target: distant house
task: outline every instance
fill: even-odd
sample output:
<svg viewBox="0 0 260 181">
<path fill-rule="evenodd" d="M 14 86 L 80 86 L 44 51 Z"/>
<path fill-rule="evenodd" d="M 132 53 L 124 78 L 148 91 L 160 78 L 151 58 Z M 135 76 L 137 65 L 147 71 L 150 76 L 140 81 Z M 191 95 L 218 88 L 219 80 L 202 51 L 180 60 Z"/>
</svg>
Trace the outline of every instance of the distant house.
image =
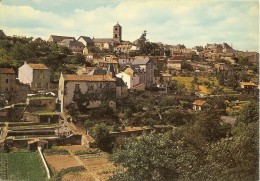
<svg viewBox="0 0 260 181">
<path fill-rule="evenodd" d="M 50 35 L 49 39 L 46 41 L 50 42 L 57 43 L 62 41 L 66 39 L 71 39 L 75 41 L 76 41 L 75 37 L 64 36 Z"/>
<path fill-rule="evenodd" d="M 15 90 L 15 84 L 16 78 L 15 71 L 11 68 L 0 68 L 0 92 L 4 92 L 13 91 Z"/>
<path fill-rule="evenodd" d="M 133 62 L 134 58 L 120 58 L 119 57 L 118 62 L 120 66 L 125 66 L 131 64 Z"/>
<path fill-rule="evenodd" d="M 221 53 L 219 54 L 220 58 L 221 58 L 226 60 L 233 64 L 236 63 L 235 58 L 235 54 L 233 53 Z"/>
<path fill-rule="evenodd" d="M 195 100 L 197 101 L 193 102 L 193 110 L 196 111 L 201 111 L 207 108 L 208 107 L 208 103 L 207 105 L 206 101 L 202 100 Z"/>
<path fill-rule="evenodd" d="M 207 44 L 205 47 L 205 49 L 207 49 L 211 50 L 212 53 L 234 53 L 234 52 L 233 48 L 226 43 L 219 44 L 213 43 L 215 44 Z"/>
<path fill-rule="evenodd" d="M 170 58 L 167 62 L 167 67 L 168 69 L 172 69 L 179 70 L 179 72 L 182 68 L 182 60 L 171 60 Z"/>
<path fill-rule="evenodd" d="M 172 84 L 172 75 L 167 73 L 159 73 L 158 76 L 154 77 L 154 81 L 157 87 L 170 87 Z"/>
<path fill-rule="evenodd" d="M 58 98 L 61 103 L 61 110 L 62 112 L 67 109 L 65 108 L 72 103 L 73 104 L 75 99 L 80 98 L 79 95 L 80 93 L 88 95 L 92 95 L 88 105 L 85 106 L 88 108 L 96 108 L 100 106 L 102 102 L 107 101 L 105 102 L 109 102 L 109 106 L 114 109 L 116 108 L 115 100 L 116 96 L 116 80 L 110 76 L 108 75 L 81 75 L 65 74 L 61 74 L 59 82 Z M 105 97 L 110 100 L 105 100 L 105 98 L 103 97 Z"/>
<path fill-rule="evenodd" d="M 223 48 L 221 44 L 217 44 L 216 43 L 212 44 L 207 44 L 205 47 L 205 49 L 207 49 L 211 50 L 211 53 L 222 53 L 223 52 Z"/>
<path fill-rule="evenodd" d="M 223 53 L 234 53 L 234 49 L 229 45 L 226 43 L 222 43 Z"/>
<path fill-rule="evenodd" d="M 112 49 L 113 43 L 113 39 L 111 38 L 94 38 L 93 41 L 94 42 L 94 46 L 95 46 L 101 49 L 101 50 L 105 49 L 109 50 L 107 49 Z"/>
<path fill-rule="evenodd" d="M 43 64 L 28 64 L 25 62 L 24 61 L 24 65 L 21 66 L 18 71 L 18 78 L 21 83 L 25 84 L 29 84 L 32 90 L 44 90 L 49 89 L 50 85 L 50 71 L 48 67 Z"/>
<path fill-rule="evenodd" d="M 140 84 L 140 78 L 138 74 L 139 72 L 135 69 L 131 67 L 127 67 L 124 71 L 117 74 L 116 73 L 116 77 L 121 78 L 126 85 L 127 85 L 128 89 L 131 89 L 136 86 Z"/>
<path fill-rule="evenodd" d="M 5 39 L 6 37 L 5 32 L 4 34 L 3 30 L 0 30 L 0 39 Z"/>
<path fill-rule="evenodd" d="M 257 90 L 258 92 L 257 88 L 258 86 L 252 82 L 240 82 L 240 85 L 243 91 L 243 92 L 250 93 L 255 93 Z"/>
<path fill-rule="evenodd" d="M 76 73 L 79 75 L 85 74 L 89 74 L 92 70 L 97 69 L 97 67 L 91 67 L 81 66 L 83 67 L 78 67 L 78 69 Z"/>
<path fill-rule="evenodd" d="M 83 43 L 85 47 L 90 47 L 94 46 L 94 42 L 90 37 L 84 36 L 80 36 L 77 41 L 80 42 L 82 42 Z"/>
<path fill-rule="evenodd" d="M 152 61 L 148 58 L 138 58 L 134 59 L 134 60 L 131 65 L 139 65 L 141 69 L 143 69 L 144 70 L 146 75 L 145 74 L 144 83 L 146 86 L 150 86 L 153 85 L 154 77 L 155 70 L 158 68 L 154 65 L 153 61 Z M 143 82 L 141 78 L 140 81 L 141 84 Z"/>
<path fill-rule="evenodd" d="M 97 59 L 96 58 L 93 62 L 97 64 L 97 66 L 103 68 L 108 69 L 109 65 L 112 64 L 114 69 L 116 73 L 120 70 L 118 70 L 119 68 L 118 61 L 115 59 L 111 57 L 112 58 Z"/>
<path fill-rule="evenodd" d="M 96 68 L 89 72 L 88 75 L 108 75 L 115 79 L 116 79 L 116 98 L 122 98 L 126 96 L 128 92 L 127 91 L 127 86 L 125 82 L 124 82 L 122 78 L 120 78 L 116 77 L 115 72 L 113 65 L 114 64 L 110 64 L 108 68 L 107 69 L 105 68 Z"/>
<path fill-rule="evenodd" d="M 217 71 L 225 70 L 229 70 L 229 67 L 224 63 L 216 63 L 214 66 Z"/>
<path fill-rule="evenodd" d="M 70 39 L 65 39 L 58 43 L 60 46 L 66 47 L 72 50 L 72 52 L 83 52 L 83 50 L 85 47 L 85 45 L 81 42 Z"/>
</svg>

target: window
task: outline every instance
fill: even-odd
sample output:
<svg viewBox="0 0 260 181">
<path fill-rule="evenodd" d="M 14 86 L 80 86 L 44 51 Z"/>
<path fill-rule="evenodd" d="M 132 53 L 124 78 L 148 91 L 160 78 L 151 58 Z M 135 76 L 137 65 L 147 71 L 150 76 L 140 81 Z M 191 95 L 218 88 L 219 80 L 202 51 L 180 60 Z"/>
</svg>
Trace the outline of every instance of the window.
<svg viewBox="0 0 260 181">
<path fill-rule="evenodd" d="M 115 34 L 115 38 L 117 38 L 117 34 Z"/>
<path fill-rule="evenodd" d="M 8 81 L 10 80 L 6 79 L 6 83 L 8 83 Z"/>
<path fill-rule="evenodd" d="M 102 88 L 102 83 L 100 83 L 100 88 Z"/>
<path fill-rule="evenodd" d="M 119 29 L 115 28 L 115 32 L 116 31 Z"/>
<path fill-rule="evenodd" d="M 75 84 L 75 91 L 79 91 L 80 89 L 79 88 L 79 84 Z"/>
</svg>

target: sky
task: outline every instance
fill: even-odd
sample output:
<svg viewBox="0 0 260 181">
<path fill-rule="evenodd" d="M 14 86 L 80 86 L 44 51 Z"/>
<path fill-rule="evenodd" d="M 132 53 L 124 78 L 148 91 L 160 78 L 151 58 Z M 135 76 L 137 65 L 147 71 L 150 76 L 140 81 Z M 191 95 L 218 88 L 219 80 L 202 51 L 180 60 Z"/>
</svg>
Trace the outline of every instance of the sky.
<svg viewBox="0 0 260 181">
<path fill-rule="evenodd" d="M 173 45 L 182 44 L 189 48 L 196 46 L 204 46 L 208 43 L 221 43 L 225 42 L 233 46 L 234 49 L 245 51 L 255 51 L 259 52 L 259 4 L 258 0 L 48 0 L 0 0 L 0 27 L 8 36 L 17 35 L 23 35 L 36 38 L 38 37 L 47 40 L 50 35 L 54 35 L 73 36 L 77 38 L 80 36 L 86 36 L 98 38 L 112 38 L 112 28 L 118 21 L 122 28 L 122 39 L 125 40 L 133 41 L 139 38 L 145 29 L 147 32 L 147 40 L 154 42 L 160 42 Z"/>
</svg>

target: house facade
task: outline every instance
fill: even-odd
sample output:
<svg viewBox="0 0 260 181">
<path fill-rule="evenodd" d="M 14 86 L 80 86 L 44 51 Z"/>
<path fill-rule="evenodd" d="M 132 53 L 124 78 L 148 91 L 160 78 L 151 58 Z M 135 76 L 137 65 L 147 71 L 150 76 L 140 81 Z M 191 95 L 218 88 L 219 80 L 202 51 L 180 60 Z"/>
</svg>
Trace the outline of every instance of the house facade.
<svg viewBox="0 0 260 181">
<path fill-rule="evenodd" d="M 36 91 L 41 90 L 45 90 L 50 88 L 50 71 L 48 67 L 43 64 L 28 64 L 25 62 L 24 61 L 24 65 L 21 66 L 18 71 L 18 78 L 21 83 L 25 84 L 29 84 L 31 89 Z"/>
<path fill-rule="evenodd" d="M 62 41 L 66 39 L 71 39 L 75 41 L 76 40 L 75 37 L 64 36 L 50 35 L 50 36 L 47 41 L 50 42 L 57 43 Z"/>
<path fill-rule="evenodd" d="M 116 74 L 116 77 L 121 78 L 125 84 L 126 84 L 128 89 L 131 89 L 139 84 L 140 84 L 140 78 L 136 73 L 135 71 L 130 68 L 128 68 L 123 72 L 119 72 L 121 73 Z"/>
<path fill-rule="evenodd" d="M 76 103 L 75 100 L 80 99 L 80 94 L 83 94 L 87 96 L 85 97 L 89 97 L 88 102 L 86 106 L 88 108 L 96 108 L 100 106 L 103 102 L 108 102 L 109 106 L 113 109 L 117 108 L 116 107 L 115 99 L 116 95 L 116 80 L 110 76 L 108 75 L 79 75 L 65 74 L 61 74 L 59 82 L 58 98 L 61 104 L 61 112 L 62 112 L 67 109 L 65 108 L 72 103 Z"/>
<path fill-rule="evenodd" d="M 207 101 L 201 100 L 195 100 L 197 101 L 193 102 L 193 110 L 196 111 L 201 111 L 205 110 L 208 106 L 209 105 L 205 102 Z"/>
<path fill-rule="evenodd" d="M 144 83 L 142 80 L 142 79 L 141 77 L 140 82 L 142 82 L 147 86 L 151 86 L 153 85 L 154 77 L 155 70 L 157 69 L 153 62 L 148 58 L 138 58 L 134 60 L 131 65 L 136 65 L 140 66 L 140 67 L 145 73 Z"/>
<path fill-rule="evenodd" d="M 80 42 L 82 42 L 83 43 L 85 47 L 90 47 L 94 46 L 94 42 L 93 41 L 90 37 L 84 36 L 80 36 L 77 41 Z"/>
<path fill-rule="evenodd" d="M 16 78 L 15 71 L 11 68 L 0 68 L 0 90 L 1 94 L 3 92 L 14 91 L 15 89 L 15 87 L 16 83 L 15 85 Z"/>
<path fill-rule="evenodd" d="M 168 87 L 172 86 L 172 75 L 167 73 L 159 73 L 158 76 L 154 77 L 154 83 L 155 83 L 157 87 Z"/>
</svg>

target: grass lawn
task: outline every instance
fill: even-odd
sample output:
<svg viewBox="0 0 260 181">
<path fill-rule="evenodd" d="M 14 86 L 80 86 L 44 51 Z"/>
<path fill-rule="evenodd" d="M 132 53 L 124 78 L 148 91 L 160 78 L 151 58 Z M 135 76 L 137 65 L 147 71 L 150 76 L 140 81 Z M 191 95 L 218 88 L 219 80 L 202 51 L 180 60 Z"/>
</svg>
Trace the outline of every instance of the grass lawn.
<svg viewBox="0 0 260 181">
<path fill-rule="evenodd" d="M 218 86 L 223 88 L 223 91 L 229 94 L 233 94 L 237 93 L 237 92 L 228 87 L 223 86 L 219 86 L 218 80 L 216 78 L 212 78 L 210 79 L 207 77 L 198 76 L 198 82 L 202 84 L 206 81 L 210 82 L 211 86 L 210 88 L 206 88 L 208 87 L 204 85 L 200 85 L 199 88 L 201 92 L 209 94 L 213 91 L 213 89 L 217 88 Z M 184 85 L 187 90 L 190 91 L 192 90 L 192 82 L 194 78 L 195 77 L 185 77 L 177 76 L 172 78 L 175 80 L 179 83 Z"/>
<path fill-rule="evenodd" d="M 187 77 L 175 76 L 177 77 L 173 77 L 173 81 L 174 80 L 178 81 L 176 82 L 179 83 L 183 84 L 188 91 L 191 91 L 192 89 L 192 84 L 191 83 L 194 78 L 192 77 Z"/>
<path fill-rule="evenodd" d="M 0 165 L 1 163 L 0 172 L 0 178 L 6 180 L 36 180 L 38 181 L 45 180 L 46 176 L 45 170 L 39 156 L 37 152 L 13 152 L 9 153 L 0 153 Z"/>
</svg>

